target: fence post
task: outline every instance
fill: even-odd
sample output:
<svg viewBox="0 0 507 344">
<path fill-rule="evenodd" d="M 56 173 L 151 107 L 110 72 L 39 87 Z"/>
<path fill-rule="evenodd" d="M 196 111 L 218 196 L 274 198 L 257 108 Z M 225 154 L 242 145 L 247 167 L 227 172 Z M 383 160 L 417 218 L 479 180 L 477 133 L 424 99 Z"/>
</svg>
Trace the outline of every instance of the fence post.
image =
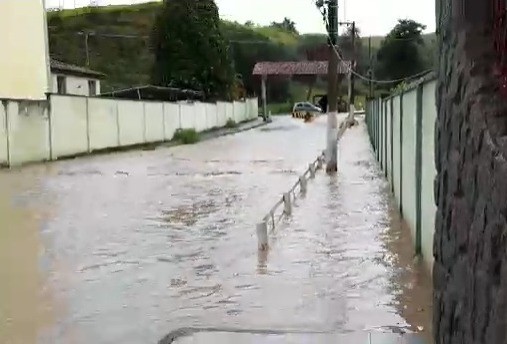
<svg viewBox="0 0 507 344">
<path fill-rule="evenodd" d="M 257 234 L 258 242 L 258 249 L 262 251 L 264 251 L 268 249 L 268 242 L 267 223 L 268 222 L 264 221 L 262 222 L 257 224 L 256 230 Z"/>
<path fill-rule="evenodd" d="M 310 178 L 315 178 L 315 174 L 316 170 L 315 169 L 315 165 L 312 163 L 309 164 Z"/>
<path fill-rule="evenodd" d="M 317 160 L 317 169 L 322 169 L 323 167 L 323 160 L 321 156 L 319 156 L 319 158 Z"/>
<path fill-rule="evenodd" d="M 404 134 L 403 129 L 404 122 L 403 117 L 404 117 L 403 104 L 404 92 L 402 91 L 399 97 L 400 99 L 400 121 L 399 119 L 400 125 L 400 129 L 399 127 L 400 135 L 400 143 L 399 141 L 400 148 L 399 159 L 400 163 L 399 182 L 399 194 L 400 192 L 399 209 L 400 214 L 404 219 L 403 210 L 403 172 L 404 174 L 403 167 L 403 138 Z"/>
<path fill-rule="evenodd" d="M 306 193 L 307 191 L 307 181 L 305 177 L 303 176 L 302 175 L 299 179 L 300 186 L 301 192 L 302 193 Z"/>
<path fill-rule="evenodd" d="M 423 132 L 422 128 L 423 106 L 423 90 L 424 84 L 420 84 L 417 89 L 416 108 L 416 174 L 415 178 L 416 184 L 416 229 L 415 248 L 416 254 L 420 255 L 422 251 L 422 198 L 422 140 Z"/>
<path fill-rule="evenodd" d="M 286 193 L 283 195 L 284 209 L 284 214 L 287 215 L 291 215 L 292 213 L 292 206 L 290 193 Z"/>
</svg>

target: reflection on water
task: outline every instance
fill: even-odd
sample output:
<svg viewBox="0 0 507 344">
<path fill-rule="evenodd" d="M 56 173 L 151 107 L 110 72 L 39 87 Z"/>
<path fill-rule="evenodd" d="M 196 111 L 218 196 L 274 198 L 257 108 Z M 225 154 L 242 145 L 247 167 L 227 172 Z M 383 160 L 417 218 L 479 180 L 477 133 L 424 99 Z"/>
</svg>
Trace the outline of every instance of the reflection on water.
<svg viewBox="0 0 507 344">
<path fill-rule="evenodd" d="M 40 329 L 49 324 L 52 319 L 52 310 L 49 301 L 49 291 L 45 289 L 44 278 L 41 274 L 41 266 L 45 263 L 40 254 L 44 249 L 40 241 L 40 232 L 43 221 L 47 215 L 42 208 L 37 209 L 33 208 L 30 201 L 33 192 L 38 192 L 38 183 L 37 176 L 41 170 L 36 168 L 27 168 L 25 172 L 14 171 L 10 172 L 0 171 L 0 301 L 0 343 L 36 343 Z"/>
<path fill-rule="evenodd" d="M 349 333 L 367 330 L 394 332 L 429 331 L 430 293 L 417 286 L 428 281 L 413 262 L 407 233 L 392 216 L 385 185 L 372 159 L 363 125 L 351 130 L 343 139 L 340 150 L 340 174 L 333 179 L 321 174 L 310 182 L 307 195 L 296 202 L 293 217 L 284 221 L 272 235 L 271 250 L 261 253 L 256 250 L 255 225 L 281 194 L 291 188 L 298 174 L 319 155 L 325 143 L 325 118 L 307 124 L 288 118 L 279 118 L 267 127 L 194 145 L 93 157 L 51 164 L 51 169 L 38 171 L 35 178 L 32 169 L 0 174 L 0 183 L 11 186 L 13 176 L 23 181 L 23 186 L 14 186 L 1 194 L 0 212 L 10 213 L 20 195 L 29 194 L 30 204 L 17 205 L 18 214 L 8 218 L 9 229 L 0 233 L 9 240 L 1 240 L 10 261 L 22 260 L 18 266 L 2 267 L 1 273 L 14 281 L 0 289 L 0 300 L 12 299 L 0 316 L 15 320 L 19 327 L 8 326 L 7 336 L 26 342 L 52 343 L 57 342 L 87 343 L 94 342 L 154 343 L 175 328 L 190 327 L 251 329 L 260 328 Z M 51 317 L 33 315 L 49 299 Z M 50 290 L 51 298 L 41 298 L 38 290 Z M 12 291 L 21 286 L 27 286 L 20 297 Z M 31 215 L 43 213 L 50 203 L 51 216 Z M 42 323 L 37 320 L 47 318 L 55 321 Z M 18 332 L 25 325 L 28 331 Z"/>
</svg>

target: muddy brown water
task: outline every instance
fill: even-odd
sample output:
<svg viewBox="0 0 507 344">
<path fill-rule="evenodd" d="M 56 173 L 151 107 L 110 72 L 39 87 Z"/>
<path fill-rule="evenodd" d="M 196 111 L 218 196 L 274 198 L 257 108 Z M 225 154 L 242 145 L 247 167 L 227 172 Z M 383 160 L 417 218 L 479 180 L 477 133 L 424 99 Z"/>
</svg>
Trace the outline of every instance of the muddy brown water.
<svg viewBox="0 0 507 344">
<path fill-rule="evenodd" d="M 431 282 L 425 269 L 414 259 L 409 235 L 391 203 L 388 188 L 374 160 L 363 123 L 347 132 L 339 146 L 339 175 L 330 178 L 320 172 L 308 185 L 308 193 L 297 201 L 292 218 L 283 221 L 271 237 L 271 250 L 266 254 L 257 253 L 255 225 L 283 193 L 288 190 L 325 145 L 325 118 L 319 118 L 309 124 L 292 118 L 278 118 L 269 126 L 188 146 L 97 156 L 0 172 L 0 343 L 155 343 L 170 331 L 183 327 L 291 330 L 343 333 L 363 331 L 396 332 L 418 332 L 430 342 Z"/>
</svg>

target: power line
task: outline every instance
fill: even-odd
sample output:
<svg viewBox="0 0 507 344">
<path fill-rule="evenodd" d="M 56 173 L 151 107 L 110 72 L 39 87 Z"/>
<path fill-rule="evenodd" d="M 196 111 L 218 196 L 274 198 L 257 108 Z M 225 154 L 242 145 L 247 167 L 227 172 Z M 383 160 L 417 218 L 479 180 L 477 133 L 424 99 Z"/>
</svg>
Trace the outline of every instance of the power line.
<svg viewBox="0 0 507 344">
<path fill-rule="evenodd" d="M 400 82 L 415 78 L 420 77 L 432 71 L 431 69 L 409 76 L 403 78 L 390 80 L 376 80 L 362 75 L 356 72 L 351 68 L 347 62 L 343 60 L 335 45 L 332 45 L 332 49 L 338 58 L 342 65 L 346 68 L 348 72 L 363 80 L 364 81 L 379 84 L 391 84 Z M 331 37 L 326 26 L 326 35 L 331 42 Z M 316 9 L 319 9 L 318 5 Z M 322 11 L 318 11 L 322 14 Z"/>
</svg>

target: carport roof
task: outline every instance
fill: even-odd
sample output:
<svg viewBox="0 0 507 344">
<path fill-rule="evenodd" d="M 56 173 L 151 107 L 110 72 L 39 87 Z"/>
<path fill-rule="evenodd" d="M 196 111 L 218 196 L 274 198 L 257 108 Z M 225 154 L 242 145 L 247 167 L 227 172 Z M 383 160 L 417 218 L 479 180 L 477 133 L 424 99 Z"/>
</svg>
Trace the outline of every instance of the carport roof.
<svg viewBox="0 0 507 344">
<path fill-rule="evenodd" d="M 297 61 L 295 62 L 258 62 L 253 69 L 253 75 L 285 75 L 289 76 L 294 75 L 327 75 L 328 67 L 328 61 Z M 338 74 L 347 74 L 350 66 L 350 61 L 340 62 L 338 68 Z"/>
</svg>

